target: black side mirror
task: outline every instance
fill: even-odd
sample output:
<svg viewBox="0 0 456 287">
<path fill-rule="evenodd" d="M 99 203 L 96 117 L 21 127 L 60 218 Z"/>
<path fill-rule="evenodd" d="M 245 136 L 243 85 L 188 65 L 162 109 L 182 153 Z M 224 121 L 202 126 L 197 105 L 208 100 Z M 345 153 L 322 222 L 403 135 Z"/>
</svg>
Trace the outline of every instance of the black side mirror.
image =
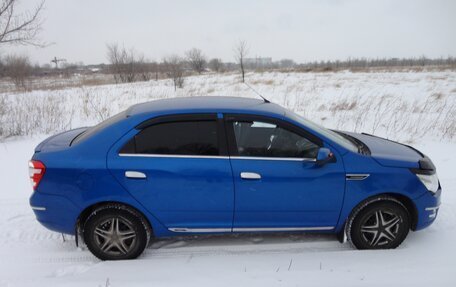
<svg viewBox="0 0 456 287">
<path fill-rule="evenodd" d="M 333 153 L 327 148 L 323 147 L 320 147 L 318 151 L 316 161 L 316 165 L 321 166 L 331 162 L 335 162 L 335 158 Z"/>
</svg>

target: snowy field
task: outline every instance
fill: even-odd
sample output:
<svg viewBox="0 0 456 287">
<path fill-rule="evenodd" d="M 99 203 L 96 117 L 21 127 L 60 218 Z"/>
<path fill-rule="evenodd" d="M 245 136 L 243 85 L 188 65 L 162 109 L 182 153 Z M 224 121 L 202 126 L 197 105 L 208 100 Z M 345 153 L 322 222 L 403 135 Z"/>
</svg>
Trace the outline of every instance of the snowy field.
<svg viewBox="0 0 456 287">
<path fill-rule="evenodd" d="M 0 286 L 438 286 L 456 286 L 456 177 L 454 164 L 456 159 L 456 72 L 384 73 L 279 73 L 249 74 L 247 78 L 250 85 L 272 101 L 285 106 L 327 127 L 370 133 L 410 143 L 433 159 L 443 187 L 442 205 L 436 222 L 430 227 L 422 231 L 410 233 L 405 242 L 396 250 L 378 251 L 355 251 L 347 244 L 341 244 L 332 236 L 295 234 L 189 238 L 162 240 L 154 243 L 138 260 L 122 262 L 100 262 L 85 248 L 76 248 L 72 237 L 50 232 L 37 223 L 28 204 L 31 188 L 28 178 L 27 161 L 32 155 L 34 146 L 49 135 L 57 131 L 95 123 L 135 103 L 161 98 L 180 96 L 211 95 L 256 96 L 233 75 L 215 75 L 187 78 L 184 89 L 175 92 L 169 80 L 130 84 L 71 88 L 63 90 L 38 91 L 21 94 L 0 94 L 0 183 Z"/>
</svg>

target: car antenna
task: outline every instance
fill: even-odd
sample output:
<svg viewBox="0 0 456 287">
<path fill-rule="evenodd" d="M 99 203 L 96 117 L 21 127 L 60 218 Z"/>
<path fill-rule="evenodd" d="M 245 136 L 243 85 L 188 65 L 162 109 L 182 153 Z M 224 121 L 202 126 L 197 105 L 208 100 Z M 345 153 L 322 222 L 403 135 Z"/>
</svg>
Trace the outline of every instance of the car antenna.
<svg viewBox="0 0 456 287">
<path fill-rule="evenodd" d="M 269 103 L 271 102 L 264 97 L 257 91 L 248 84 L 245 81 L 244 84 L 248 87 L 255 93 L 263 99 L 265 103 Z"/>
</svg>

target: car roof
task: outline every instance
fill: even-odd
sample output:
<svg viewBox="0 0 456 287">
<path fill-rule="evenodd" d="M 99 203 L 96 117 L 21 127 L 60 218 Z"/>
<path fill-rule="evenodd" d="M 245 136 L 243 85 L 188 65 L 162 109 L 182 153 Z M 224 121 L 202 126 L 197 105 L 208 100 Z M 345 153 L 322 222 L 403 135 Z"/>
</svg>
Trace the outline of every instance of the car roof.
<svg viewBox="0 0 456 287">
<path fill-rule="evenodd" d="M 131 106 L 127 111 L 127 116 L 132 116 L 148 114 L 173 114 L 190 113 L 215 113 L 219 112 L 230 113 L 264 114 L 268 115 L 284 116 L 287 110 L 276 104 L 266 102 L 262 100 L 249 98 L 218 96 L 197 96 L 195 97 L 181 97 L 156 100 Z"/>
</svg>

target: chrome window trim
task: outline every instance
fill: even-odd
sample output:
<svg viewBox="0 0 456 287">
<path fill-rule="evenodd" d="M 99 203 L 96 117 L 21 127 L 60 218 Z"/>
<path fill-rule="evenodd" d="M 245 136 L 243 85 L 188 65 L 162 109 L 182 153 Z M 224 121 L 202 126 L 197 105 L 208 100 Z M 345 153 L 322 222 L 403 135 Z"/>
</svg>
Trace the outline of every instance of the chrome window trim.
<svg viewBox="0 0 456 287">
<path fill-rule="evenodd" d="M 235 228 L 188 228 L 180 227 L 168 228 L 169 231 L 183 233 L 204 233 L 227 232 L 276 232 L 299 231 L 323 231 L 332 230 L 335 228 L 332 226 L 322 226 L 320 227 L 276 227 L 278 228 L 270 227 L 257 227 Z"/>
<path fill-rule="evenodd" d="M 159 158 L 192 158 L 211 159 L 229 159 L 229 157 L 227 156 L 214 156 L 194 155 L 182 155 L 162 154 L 143 154 L 137 153 L 139 154 L 125 153 L 120 153 L 119 156 L 124 157 L 140 157 Z"/>
<path fill-rule="evenodd" d="M 261 160 L 284 161 L 297 161 L 312 162 L 316 162 L 316 159 L 312 158 L 302 158 L 270 157 L 257 157 L 235 156 L 215 156 L 193 155 L 183 155 L 161 154 L 145 154 L 139 153 L 135 154 L 131 153 L 119 153 L 118 155 L 122 157 L 139 157 L 162 158 L 190 158 L 213 159 L 228 159 L 251 160 Z"/>
<path fill-rule="evenodd" d="M 264 160 L 283 161 L 301 161 L 312 162 L 316 162 L 316 159 L 314 158 L 299 158 L 289 157 L 291 158 L 283 157 L 257 157 L 239 156 L 233 156 L 229 157 L 232 159 L 249 160 Z"/>
</svg>

